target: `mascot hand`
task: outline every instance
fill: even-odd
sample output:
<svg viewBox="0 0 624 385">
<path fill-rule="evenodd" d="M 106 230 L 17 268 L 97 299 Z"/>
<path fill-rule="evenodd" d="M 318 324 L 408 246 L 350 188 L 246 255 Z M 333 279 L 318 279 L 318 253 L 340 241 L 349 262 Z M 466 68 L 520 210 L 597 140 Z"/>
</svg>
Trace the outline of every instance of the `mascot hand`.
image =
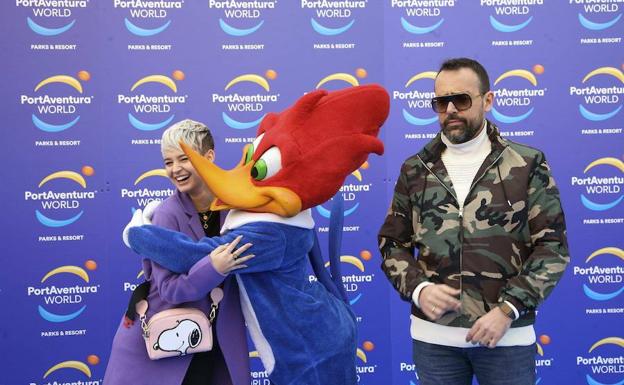
<svg viewBox="0 0 624 385">
<path fill-rule="evenodd" d="M 156 210 L 156 208 L 160 205 L 161 201 L 157 200 L 156 200 L 149 202 L 143 210 L 143 214 L 142 216 L 143 220 L 142 224 L 147 225 L 151 224 L 152 222 L 153 215 Z"/>
<path fill-rule="evenodd" d="M 135 227 L 142 226 L 144 223 L 143 214 L 143 210 L 137 209 L 134 213 L 131 220 L 125 227 L 122 234 L 122 238 L 125 245 L 129 248 L 131 248 L 129 241 L 129 232 L 130 228 Z"/>
</svg>

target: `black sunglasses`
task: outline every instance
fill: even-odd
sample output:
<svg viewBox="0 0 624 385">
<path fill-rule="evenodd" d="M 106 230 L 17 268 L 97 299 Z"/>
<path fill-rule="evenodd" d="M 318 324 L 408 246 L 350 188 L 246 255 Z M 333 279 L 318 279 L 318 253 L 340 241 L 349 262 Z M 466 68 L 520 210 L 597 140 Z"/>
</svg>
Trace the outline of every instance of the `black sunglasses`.
<svg viewBox="0 0 624 385">
<path fill-rule="evenodd" d="M 444 113 L 447 109 L 450 102 L 452 102 L 455 107 L 458 111 L 462 111 L 470 109 L 472 105 L 472 96 L 466 93 L 458 93 L 460 94 L 455 94 L 436 97 L 432 98 L 431 102 L 433 110 L 437 113 Z M 481 94 L 474 97 L 483 96 L 483 94 Z"/>
</svg>

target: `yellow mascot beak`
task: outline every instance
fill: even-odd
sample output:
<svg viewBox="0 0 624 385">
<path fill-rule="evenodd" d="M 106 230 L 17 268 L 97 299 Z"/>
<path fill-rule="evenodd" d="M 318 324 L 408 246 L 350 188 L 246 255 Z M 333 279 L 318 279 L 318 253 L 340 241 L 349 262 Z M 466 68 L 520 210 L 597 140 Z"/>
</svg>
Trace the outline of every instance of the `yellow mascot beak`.
<svg viewBox="0 0 624 385">
<path fill-rule="evenodd" d="M 202 179 L 215 196 L 211 206 L 212 211 L 231 209 L 238 209 L 247 211 L 271 213 L 286 217 L 291 217 L 298 214 L 301 210 L 302 203 L 298 195 L 291 190 L 283 187 L 265 186 L 257 186 L 252 183 L 251 171 L 254 165 L 253 161 L 245 164 L 245 155 L 248 144 L 243 151 L 243 156 L 237 167 L 231 170 L 223 170 L 185 144 L 180 142 L 181 147 Z"/>
</svg>

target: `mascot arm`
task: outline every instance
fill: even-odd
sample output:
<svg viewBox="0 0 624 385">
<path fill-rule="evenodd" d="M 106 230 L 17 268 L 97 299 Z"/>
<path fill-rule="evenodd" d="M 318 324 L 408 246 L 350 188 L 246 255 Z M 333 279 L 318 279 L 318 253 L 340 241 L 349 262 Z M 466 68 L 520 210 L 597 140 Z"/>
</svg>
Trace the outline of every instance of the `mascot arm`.
<svg viewBox="0 0 624 385">
<path fill-rule="evenodd" d="M 149 225 L 143 225 L 145 226 L 133 227 L 129 230 L 128 239 L 131 248 L 138 254 L 155 262 L 169 270 L 176 273 L 188 273 L 193 265 L 194 265 L 220 245 L 231 241 L 237 236 L 233 234 L 227 234 L 221 237 L 203 238 L 201 242 L 197 242 L 185 234 L 155 226 Z"/>
<path fill-rule="evenodd" d="M 286 238 L 279 225 L 263 222 L 244 225 L 222 236 L 209 238 L 205 237 L 197 242 L 185 234 L 150 225 L 132 227 L 129 231 L 128 241 L 134 251 L 175 273 L 188 273 L 194 265 L 207 256 L 217 247 L 222 244 L 231 242 L 239 235 L 243 236 L 241 244 L 252 243 L 253 245 L 246 254 L 254 254 L 255 257 L 246 262 L 246 268 L 236 270 L 236 273 L 242 273 L 272 270 L 280 266 L 284 257 Z"/>
<path fill-rule="evenodd" d="M 253 246 L 244 254 L 253 254 L 254 257 L 245 262 L 245 268 L 234 270 L 233 273 L 240 274 L 253 273 L 278 269 L 281 265 L 284 259 L 287 242 L 287 238 L 283 230 L 283 225 L 267 222 L 254 222 L 242 226 L 227 233 L 227 235 L 233 234 L 244 236 L 239 244 L 252 243 Z"/>
</svg>

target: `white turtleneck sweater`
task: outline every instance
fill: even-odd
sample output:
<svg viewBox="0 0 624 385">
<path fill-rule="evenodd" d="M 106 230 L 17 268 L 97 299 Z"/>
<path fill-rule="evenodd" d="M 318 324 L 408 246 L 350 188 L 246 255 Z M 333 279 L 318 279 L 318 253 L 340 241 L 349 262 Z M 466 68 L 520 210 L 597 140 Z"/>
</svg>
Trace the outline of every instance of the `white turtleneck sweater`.
<svg viewBox="0 0 624 385">
<path fill-rule="evenodd" d="M 480 133 L 474 138 L 464 143 L 458 144 L 453 144 L 443 133 L 441 136 L 442 142 L 446 145 L 446 149 L 442 153 L 441 158 L 452 182 L 458 201 L 461 211 L 463 208 L 465 200 L 469 192 L 472 183 L 479 169 L 491 151 L 491 143 L 488 137 L 484 123 Z"/>
<path fill-rule="evenodd" d="M 460 212 L 463 207 L 473 181 L 479 169 L 491 151 L 491 143 L 487 135 L 486 122 L 484 121 L 483 127 L 476 137 L 464 143 L 456 144 L 449 141 L 443 133 L 441 137 L 442 141 L 447 147 L 442 153 L 441 158 L 448 173 L 458 200 Z M 457 347 L 475 347 L 471 343 L 467 343 L 464 339 L 470 329 L 465 328 L 444 326 L 418 318 L 411 315 L 411 334 L 412 338 L 419 341 L 441 345 Z M 496 346 L 506 346 L 529 345 L 535 342 L 535 333 L 532 325 L 518 328 L 509 329 Z M 433 285 L 433 282 L 424 282 L 417 286 L 412 295 L 412 299 L 416 306 L 420 307 L 418 300 L 421 290 L 428 285 Z M 519 316 L 519 312 L 510 302 L 505 301 L 514 311 L 516 320 Z"/>
</svg>

